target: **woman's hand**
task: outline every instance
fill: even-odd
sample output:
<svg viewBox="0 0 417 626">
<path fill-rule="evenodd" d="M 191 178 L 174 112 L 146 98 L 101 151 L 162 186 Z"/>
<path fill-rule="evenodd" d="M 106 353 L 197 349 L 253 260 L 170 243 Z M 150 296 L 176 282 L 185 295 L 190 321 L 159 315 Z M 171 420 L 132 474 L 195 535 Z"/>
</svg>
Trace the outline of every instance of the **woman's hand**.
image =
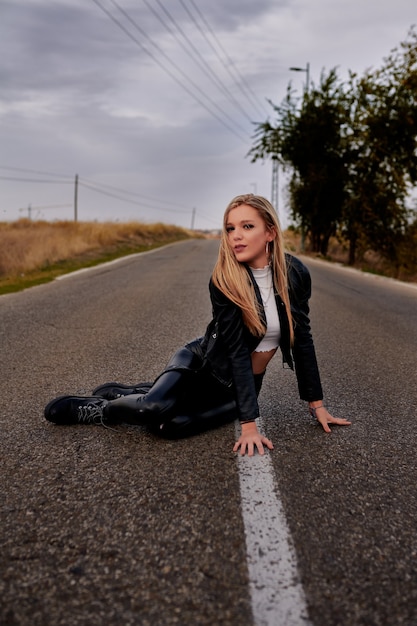
<svg viewBox="0 0 417 626">
<path fill-rule="evenodd" d="M 309 411 L 312 416 L 321 424 L 325 432 L 330 433 L 331 431 L 329 424 L 334 424 L 344 426 L 350 425 L 352 423 L 345 419 L 339 418 L 335 418 L 331 415 L 321 402 L 313 402 L 309 403 Z"/>
<path fill-rule="evenodd" d="M 271 441 L 259 433 L 255 422 L 250 422 L 241 425 L 242 432 L 238 440 L 234 446 L 233 451 L 236 452 L 240 449 L 240 453 L 243 457 L 247 452 L 248 456 L 254 456 L 255 445 L 260 455 L 264 455 L 264 445 L 271 450 L 273 449 L 273 445 Z"/>
</svg>

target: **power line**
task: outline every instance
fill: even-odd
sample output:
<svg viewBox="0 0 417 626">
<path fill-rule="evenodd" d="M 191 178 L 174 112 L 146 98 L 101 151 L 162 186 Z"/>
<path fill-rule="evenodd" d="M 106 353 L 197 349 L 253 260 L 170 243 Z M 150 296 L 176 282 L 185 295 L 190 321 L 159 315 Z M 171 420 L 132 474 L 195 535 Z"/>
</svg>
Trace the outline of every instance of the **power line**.
<svg viewBox="0 0 417 626">
<path fill-rule="evenodd" d="M 122 193 L 124 194 L 141 198 L 166 205 L 166 204 L 183 209 L 188 211 L 192 209 L 190 209 L 181 204 L 176 203 L 169 201 L 162 200 L 134 192 L 123 189 L 118 188 L 107 184 L 99 183 L 90 180 L 83 177 L 82 180 L 88 183 L 97 187 L 102 187 L 103 189 L 107 189 Z"/>
<path fill-rule="evenodd" d="M 246 117 L 249 122 L 253 121 L 237 99 L 234 96 L 228 88 L 213 70 L 204 58 L 198 49 L 193 43 L 169 11 L 161 4 L 160 0 L 155 0 L 158 5 L 168 18 L 173 24 L 175 28 L 181 35 L 188 45 L 188 49 L 184 44 L 177 34 L 147 0 L 143 0 L 144 3 L 166 29 L 176 40 L 186 53 L 191 56 L 199 68 L 220 90 L 233 105 Z"/>
<path fill-rule="evenodd" d="M 257 95 L 255 94 L 246 80 L 237 68 L 235 64 L 222 45 L 211 27 L 199 8 L 195 3 L 194 0 L 189 0 L 195 10 L 211 36 L 224 56 L 224 60 L 220 55 L 217 49 L 212 43 L 207 35 L 201 27 L 183 0 L 179 0 L 180 3 L 211 48 L 224 67 L 236 84 L 242 93 L 258 111 L 262 118 L 264 114 L 260 112 Z M 230 69 L 231 66 L 236 74 L 234 76 Z M 242 83 L 245 87 L 245 90 L 242 86 Z"/>
<path fill-rule="evenodd" d="M 159 211 L 165 211 L 173 213 L 187 213 L 191 210 L 182 210 L 157 207 L 152 205 L 142 203 L 126 198 L 120 196 L 111 192 L 101 189 L 93 184 L 88 183 L 79 180 L 80 185 L 103 195 L 109 196 L 121 201 L 132 204 L 138 206 L 142 208 L 148 208 L 153 209 Z"/>
<path fill-rule="evenodd" d="M 56 184 L 73 184 L 74 180 L 74 176 L 23 168 L 0 165 L 0 169 L 38 174 L 44 176 L 55 176 L 61 178 L 67 178 L 72 180 L 57 181 L 53 180 L 30 179 L 18 177 L 10 177 L 0 176 L 0 179 L 5 180 L 10 180 L 20 182 L 36 182 Z M 148 196 L 135 192 L 90 180 L 83 177 L 82 180 L 97 188 L 101 187 L 125 194 L 145 199 L 154 202 L 166 205 L 167 204 L 187 211 L 192 210 L 181 204 L 170 201 L 162 200 Z"/>
<path fill-rule="evenodd" d="M 191 209 L 177 203 L 161 200 L 123 189 L 102 184 L 83 178 L 79 178 L 79 184 L 91 190 L 116 199 L 145 208 L 154 209 L 158 211 L 167 211 L 170 213 L 189 213 Z M 73 176 L 71 180 L 50 180 L 35 178 L 29 178 L 6 176 L 0 176 L 0 180 L 8 180 L 18 182 L 54 184 L 74 184 Z M 0 166 L 1 169 L 13 170 L 25 172 L 31 172 L 43 175 L 56 176 L 67 176 L 64 174 L 56 174 L 34 170 L 14 167 Z M 134 196 L 140 198 L 144 198 L 146 202 L 137 202 L 106 190 L 107 189 L 116 191 L 127 196 Z M 177 208 L 172 210 L 166 206 L 167 204 Z M 157 206 L 151 203 L 158 203 L 163 205 L 163 207 Z M 31 207 L 36 209 L 43 208 L 50 208 L 48 207 Z M 62 206 L 71 206 L 69 205 L 59 205 Z"/>
<path fill-rule="evenodd" d="M 93 191 L 127 202 L 146 208 L 171 212 L 184 213 L 189 213 L 191 209 L 181 204 L 170 201 L 162 200 L 131 191 L 79 177 L 79 184 Z M 54 180 L 38 179 L 19 177 L 12 177 L 0 176 L 0 180 L 7 180 L 19 182 L 29 182 L 49 184 L 74 184 L 74 178 L 72 175 L 71 180 Z M 13 167 L 0 165 L 0 169 L 28 172 L 44 175 L 71 178 L 68 175 L 45 172 L 37 170 Z M 125 196 L 131 196 L 139 198 L 143 198 L 146 202 L 136 202 L 111 192 L 114 191 Z M 36 209 L 43 208 L 50 208 L 48 207 L 31 207 Z M 164 205 L 161 207 L 151 203 Z M 171 209 L 165 205 L 176 207 Z M 68 205 L 59 205 L 62 206 L 70 206 Z"/>
<path fill-rule="evenodd" d="M 60 174 L 29 169 L 0 165 L 0 169 L 29 173 L 38 174 L 45 176 L 50 176 L 62 178 L 69 178 L 69 176 L 64 174 Z"/>
<path fill-rule="evenodd" d="M 10 177 L 0 176 L 1 181 L 2 180 L 6 180 L 22 182 L 46 183 L 53 184 L 71 184 L 72 182 L 73 181 L 64 180 L 66 181 L 52 180 L 32 179 L 17 177 Z"/>
<path fill-rule="evenodd" d="M 113 22 L 136 44 L 140 46 L 145 53 L 178 84 L 209 113 L 213 116 L 224 126 L 237 137 L 246 143 L 248 139 L 243 137 L 230 125 L 215 112 L 211 110 L 203 100 L 202 100 L 170 70 L 150 51 L 144 46 L 142 42 L 138 39 L 107 9 L 97 0 L 92 0 L 107 16 Z M 132 24 L 144 37 L 150 41 L 158 50 L 174 67 L 194 88 L 201 93 L 203 97 L 207 100 L 236 126 L 237 126 L 233 119 L 231 118 L 206 94 L 169 58 L 161 48 L 150 39 L 146 33 L 114 0 L 110 0 L 113 4 Z"/>
<path fill-rule="evenodd" d="M 30 205 L 32 210 L 41 210 L 50 209 L 63 208 L 67 208 L 72 206 L 72 204 L 61 204 L 57 205 L 50 205 L 38 206 L 34 206 Z M 21 211 L 27 210 L 25 209 L 18 209 Z"/>
<path fill-rule="evenodd" d="M 175 69 L 187 81 L 205 98 L 223 115 L 233 124 L 234 124 L 236 128 L 245 133 L 246 131 L 236 123 L 236 121 L 231 117 L 206 93 L 172 60 L 170 56 L 166 54 L 162 48 L 151 39 L 148 35 L 126 11 L 114 0 L 109 0 L 126 18 L 158 51 Z"/>
<path fill-rule="evenodd" d="M 219 220 L 215 220 L 211 217 L 208 216 L 200 211 L 198 211 L 197 214 L 199 218 L 202 218 L 209 222 L 210 222 L 216 225 L 217 227 L 217 229 L 221 229 L 222 225 L 222 219 L 220 218 Z"/>
<path fill-rule="evenodd" d="M 87 180 L 79 178 L 79 184 L 94 191 L 135 205 L 143 208 L 147 208 L 174 213 L 188 213 L 192 211 L 191 208 L 179 210 L 170 209 L 166 207 L 156 207 L 152 205 L 137 202 L 124 198 L 100 188 L 101 187 L 118 190 L 118 188 L 103 184 L 99 186 L 91 182 L 84 182 Z M 198 215 L 206 220 L 215 224 L 220 228 L 219 222 L 199 211 Z M 119 189 L 120 192 L 130 195 L 139 196 L 141 195 L 133 192 L 128 192 Z M 164 201 L 155 200 L 157 202 L 164 203 Z M 174 204 L 168 202 L 166 204 Z"/>
</svg>

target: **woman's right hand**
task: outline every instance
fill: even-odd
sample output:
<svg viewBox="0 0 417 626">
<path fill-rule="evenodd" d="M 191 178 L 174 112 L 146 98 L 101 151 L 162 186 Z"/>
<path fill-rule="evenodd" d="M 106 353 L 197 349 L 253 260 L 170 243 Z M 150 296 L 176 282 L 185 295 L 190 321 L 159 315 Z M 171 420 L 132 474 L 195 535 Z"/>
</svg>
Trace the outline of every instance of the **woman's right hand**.
<svg viewBox="0 0 417 626">
<path fill-rule="evenodd" d="M 235 444 L 233 450 L 234 452 L 238 452 L 240 447 L 240 455 L 244 456 L 247 453 L 249 457 L 254 455 L 255 447 L 260 455 L 264 455 L 264 446 L 271 450 L 274 448 L 273 444 L 270 440 L 259 433 L 255 422 L 249 422 L 241 425 L 242 432 L 238 440 Z"/>
</svg>

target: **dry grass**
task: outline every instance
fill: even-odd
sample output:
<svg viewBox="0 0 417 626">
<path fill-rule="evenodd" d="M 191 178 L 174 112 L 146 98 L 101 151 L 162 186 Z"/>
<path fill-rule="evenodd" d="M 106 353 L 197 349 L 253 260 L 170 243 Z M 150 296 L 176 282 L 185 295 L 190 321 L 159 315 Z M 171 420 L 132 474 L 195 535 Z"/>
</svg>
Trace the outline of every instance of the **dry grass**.
<svg viewBox="0 0 417 626">
<path fill-rule="evenodd" d="M 398 268 L 395 267 L 373 250 L 368 250 L 362 251 L 353 267 L 362 271 L 398 279 L 405 282 L 412 282 L 417 283 L 417 270 L 415 262 L 411 259 L 408 259 L 408 263 Z M 337 237 L 332 237 L 329 242 L 328 250 L 325 259 L 329 261 L 347 265 L 349 257 L 348 244 L 341 242 Z M 287 250 L 295 254 L 301 254 L 301 237 L 295 230 L 289 230 L 284 232 L 284 238 Z M 306 244 L 306 250 L 302 254 L 318 258 L 322 258 L 320 254 L 310 252 L 308 238 Z"/>
<path fill-rule="evenodd" d="M 132 223 L 120 224 L 116 223 L 34 222 L 24 219 L 11 223 L 0 223 L 0 277 L 9 277 L 52 266 L 62 261 L 79 257 L 91 256 L 94 252 L 107 252 L 121 248 L 134 249 L 148 247 L 189 237 L 190 233 L 184 229 L 162 224 L 149 224 Z"/>
<path fill-rule="evenodd" d="M 47 282 L 62 274 L 132 253 L 139 252 L 191 237 L 199 237 L 197 233 L 178 227 L 159 223 L 155 224 L 129 223 L 111 223 L 37 222 L 23 219 L 13 223 L 0 223 L 0 294 L 16 291 L 38 284 Z"/>
</svg>

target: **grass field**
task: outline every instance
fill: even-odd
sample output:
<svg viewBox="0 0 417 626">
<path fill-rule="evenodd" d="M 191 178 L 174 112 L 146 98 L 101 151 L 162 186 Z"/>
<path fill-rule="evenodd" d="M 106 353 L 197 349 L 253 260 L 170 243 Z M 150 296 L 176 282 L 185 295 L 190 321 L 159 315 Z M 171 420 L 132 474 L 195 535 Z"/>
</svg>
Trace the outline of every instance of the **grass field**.
<svg viewBox="0 0 417 626">
<path fill-rule="evenodd" d="M 31 221 L 26 218 L 10 223 L 0 223 L 0 294 L 16 291 L 34 285 L 50 281 L 57 276 L 79 268 L 93 265 L 125 255 L 146 250 L 198 235 L 182 228 L 159 223 L 155 224 L 130 223 L 56 222 Z"/>
</svg>

